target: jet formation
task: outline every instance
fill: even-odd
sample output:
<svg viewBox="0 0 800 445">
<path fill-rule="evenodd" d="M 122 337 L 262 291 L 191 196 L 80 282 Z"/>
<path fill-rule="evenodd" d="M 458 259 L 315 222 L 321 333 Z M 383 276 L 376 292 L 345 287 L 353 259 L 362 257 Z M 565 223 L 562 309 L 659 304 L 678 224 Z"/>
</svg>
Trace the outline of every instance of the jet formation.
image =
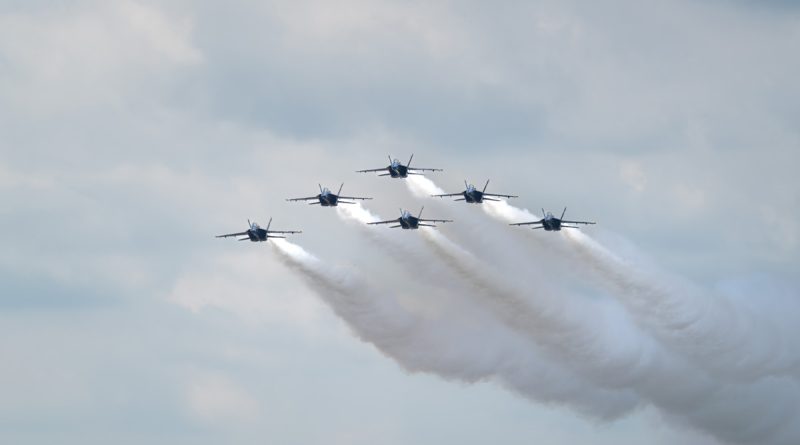
<svg viewBox="0 0 800 445">
<path fill-rule="evenodd" d="M 319 205 L 323 207 L 336 207 L 340 204 L 355 204 L 357 200 L 371 200 L 371 197 L 341 196 L 342 184 L 334 195 L 329 188 L 324 188 L 319 184 L 320 193 L 314 196 L 298 198 L 287 198 L 287 201 L 298 202 L 306 202 L 310 205 Z M 376 176 L 388 176 L 392 178 L 406 178 L 410 175 L 424 175 L 420 172 L 440 172 L 444 169 L 432 168 L 410 167 L 413 159 L 413 153 L 405 165 L 395 158 L 388 156 L 390 164 L 385 167 L 361 170 L 357 173 L 384 172 Z M 261 228 L 257 223 L 248 221 L 248 227 L 246 231 L 222 235 L 216 238 L 239 237 L 239 241 L 263 242 L 273 238 L 287 238 L 283 235 L 302 233 L 294 230 L 284 231 L 270 230 L 272 219 L 271 217 L 266 228 Z M 488 179 L 483 188 L 479 190 L 465 180 L 465 190 L 457 193 L 435 194 L 430 196 L 439 198 L 452 197 L 460 197 L 453 201 L 464 201 L 470 204 L 480 204 L 486 201 L 502 201 L 497 198 L 518 198 L 514 195 L 487 193 Z M 546 212 L 542 209 L 543 218 L 537 221 L 511 223 L 512 226 L 533 226 L 532 229 L 543 229 L 547 231 L 559 231 L 563 228 L 578 229 L 577 224 L 591 225 L 596 223 L 592 221 L 582 221 L 564 220 L 566 206 L 559 219 L 550 212 Z M 369 222 L 369 225 L 393 224 L 389 228 L 416 229 L 423 227 L 436 227 L 435 223 L 446 223 L 454 221 L 447 219 L 425 219 L 421 217 L 424 205 L 417 216 L 412 215 L 408 210 L 400 209 L 400 217 L 392 220 Z"/>
</svg>

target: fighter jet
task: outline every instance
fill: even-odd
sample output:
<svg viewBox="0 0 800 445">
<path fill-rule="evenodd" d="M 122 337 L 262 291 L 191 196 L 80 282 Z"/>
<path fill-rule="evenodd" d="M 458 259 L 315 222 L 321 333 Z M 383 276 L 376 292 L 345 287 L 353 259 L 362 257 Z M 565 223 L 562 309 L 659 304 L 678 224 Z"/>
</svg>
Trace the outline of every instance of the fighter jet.
<svg viewBox="0 0 800 445">
<path fill-rule="evenodd" d="M 595 224 L 595 222 L 581 221 L 576 221 L 562 220 L 566 211 L 566 206 L 560 218 L 556 218 L 551 212 L 545 212 L 543 208 L 542 211 L 544 218 L 538 221 L 515 223 L 509 224 L 513 226 L 532 225 L 539 225 L 536 227 L 532 227 L 532 229 L 543 229 L 546 231 L 559 231 L 563 228 L 580 228 L 576 226 L 564 225 L 567 224 Z"/>
<path fill-rule="evenodd" d="M 421 216 L 424 205 L 417 217 L 412 216 L 409 211 L 400 209 L 401 214 L 400 218 L 386 221 L 373 222 L 367 223 L 372 225 L 379 224 L 384 224 L 399 223 L 389 228 L 395 228 L 400 227 L 403 229 L 417 229 L 421 226 L 432 227 L 437 227 L 433 224 L 425 224 L 429 222 L 432 223 L 440 222 L 441 223 L 452 222 L 452 220 L 432 219 L 421 219 Z"/>
<path fill-rule="evenodd" d="M 239 241 L 244 241 L 249 240 L 253 242 L 259 242 L 266 241 L 270 238 L 286 238 L 285 236 L 273 235 L 274 233 L 281 234 L 288 234 L 303 233 L 300 231 L 281 231 L 269 230 L 272 219 L 271 217 L 266 228 L 267 229 L 261 228 L 256 222 L 252 222 L 248 219 L 249 230 L 242 232 L 215 236 L 218 238 L 245 236 L 244 238 L 240 238 Z"/>
<path fill-rule="evenodd" d="M 485 193 L 489 181 L 488 179 L 482 191 L 477 190 L 474 185 L 470 184 L 469 185 L 465 179 L 466 190 L 459 193 L 446 194 L 430 195 L 433 197 L 442 197 L 463 196 L 463 198 L 456 199 L 453 201 L 465 201 L 468 203 L 474 203 L 481 204 L 484 200 L 491 201 L 500 201 L 499 199 L 489 198 L 490 197 L 495 197 L 516 198 L 516 195 L 509 195 Z"/>
<path fill-rule="evenodd" d="M 416 173 L 422 171 L 443 171 L 442 169 L 430 168 L 415 168 L 409 167 L 413 158 L 413 153 L 406 165 L 401 164 L 398 159 L 393 159 L 389 155 L 390 165 L 386 167 L 373 169 L 360 170 L 356 171 L 362 173 L 371 172 L 388 171 L 386 172 L 377 176 L 390 176 L 393 178 L 405 178 L 409 175 L 422 175 L 422 173 Z"/>
<path fill-rule="evenodd" d="M 295 198 L 287 199 L 287 201 L 303 201 L 318 200 L 318 202 L 312 202 L 308 205 L 335 206 L 339 204 L 355 204 L 355 202 L 344 201 L 341 199 L 358 200 L 368 200 L 373 199 L 368 197 L 359 197 L 339 196 L 343 187 L 343 182 L 337 194 L 333 194 L 328 188 L 323 188 L 320 184 L 319 187 L 321 193 L 315 196 L 302 198 Z"/>
</svg>

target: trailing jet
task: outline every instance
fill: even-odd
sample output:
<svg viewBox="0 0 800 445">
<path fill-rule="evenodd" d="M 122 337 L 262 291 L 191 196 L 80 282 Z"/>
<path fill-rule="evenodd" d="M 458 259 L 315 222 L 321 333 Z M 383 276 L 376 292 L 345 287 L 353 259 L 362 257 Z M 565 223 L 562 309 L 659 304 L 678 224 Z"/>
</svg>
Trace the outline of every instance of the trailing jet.
<svg viewBox="0 0 800 445">
<path fill-rule="evenodd" d="M 406 165 L 401 164 L 398 159 L 393 159 L 389 155 L 390 165 L 386 167 L 373 169 L 360 170 L 356 171 L 362 173 L 371 172 L 388 171 L 386 172 L 377 176 L 390 176 L 393 178 L 405 178 L 409 175 L 422 175 L 421 171 L 443 171 L 442 169 L 430 168 L 415 168 L 409 167 L 413 158 L 413 153 Z"/>
<path fill-rule="evenodd" d="M 327 188 L 323 188 L 319 184 L 320 194 L 312 197 L 286 199 L 289 201 L 303 201 L 318 200 L 318 202 L 312 202 L 308 205 L 337 206 L 339 203 L 344 204 L 355 204 L 355 202 L 342 201 L 342 199 L 357 200 L 369 200 L 373 198 L 365 197 L 358 197 L 340 196 L 343 185 L 343 182 L 338 192 L 334 194 Z"/>
<path fill-rule="evenodd" d="M 516 195 L 509 195 L 485 193 L 489 181 L 488 179 L 482 191 L 477 190 L 474 185 L 468 184 L 465 179 L 466 190 L 459 193 L 446 194 L 430 195 L 433 197 L 442 197 L 463 196 L 463 198 L 455 199 L 455 201 L 465 201 L 468 203 L 481 203 L 485 200 L 490 201 L 500 201 L 499 199 L 489 198 L 492 197 L 516 198 Z"/>
<path fill-rule="evenodd" d="M 566 206 L 560 218 L 556 218 L 551 212 L 545 212 L 543 208 L 542 210 L 544 218 L 538 221 L 517 223 L 509 224 L 513 226 L 532 225 L 540 225 L 536 227 L 532 227 L 532 229 L 543 229 L 546 231 L 559 231 L 563 228 L 580 228 L 576 226 L 564 225 L 567 224 L 595 224 L 595 222 L 581 221 L 576 221 L 562 220 L 566 211 Z"/>
<path fill-rule="evenodd" d="M 239 241 L 244 241 L 249 240 L 253 242 L 257 242 L 266 241 L 270 238 L 286 238 L 285 236 L 273 235 L 274 234 L 288 234 L 303 233 L 300 231 L 281 231 L 269 230 L 272 219 L 271 217 L 266 228 L 267 229 L 262 228 L 255 222 L 251 223 L 248 219 L 249 230 L 242 232 L 215 236 L 218 238 L 245 236 L 244 238 L 240 238 Z"/>
<path fill-rule="evenodd" d="M 401 214 L 400 218 L 386 221 L 372 222 L 368 223 L 369 225 L 399 223 L 389 228 L 394 228 L 401 227 L 404 229 L 417 229 L 421 226 L 432 227 L 437 227 L 433 224 L 425 224 L 428 223 L 434 223 L 439 222 L 441 223 L 452 222 L 452 220 L 433 219 L 421 219 L 421 216 L 424 205 L 417 217 L 412 216 L 409 211 L 401 209 L 400 208 Z"/>
</svg>

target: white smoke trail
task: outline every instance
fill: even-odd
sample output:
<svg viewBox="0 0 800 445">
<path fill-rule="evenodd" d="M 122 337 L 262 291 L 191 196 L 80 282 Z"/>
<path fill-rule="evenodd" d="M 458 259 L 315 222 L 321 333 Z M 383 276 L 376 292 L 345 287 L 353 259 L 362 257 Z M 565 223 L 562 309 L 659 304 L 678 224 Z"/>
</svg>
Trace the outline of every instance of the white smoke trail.
<svg viewBox="0 0 800 445">
<path fill-rule="evenodd" d="M 372 222 L 376 222 L 380 220 L 380 218 L 372 213 L 361 205 L 362 204 L 357 202 L 354 204 L 342 205 L 336 206 L 337 213 L 346 220 L 352 220 L 364 224 Z"/>
<path fill-rule="evenodd" d="M 481 319 L 479 324 L 457 312 L 440 319 L 427 319 L 412 314 L 398 304 L 383 288 L 379 290 L 350 271 L 332 269 L 300 247 L 287 241 L 277 240 L 273 245 L 284 263 L 303 277 L 310 286 L 361 339 L 374 345 L 409 371 L 434 373 L 444 378 L 472 382 L 488 379 L 495 380 L 512 390 L 534 400 L 567 405 L 591 416 L 603 419 L 615 418 L 633 409 L 638 399 L 628 391 L 612 391 L 593 387 L 564 369 L 542 360 L 528 343 L 488 319 Z"/>
<path fill-rule="evenodd" d="M 774 374 L 800 377 L 800 348 L 782 340 L 797 335 L 798 331 L 775 326 L 770 321 L 735 306 L 728 299 L 703 290 L 677 277 L 669 277 L 664 273 L 650 274 L 617 256 L 579 230 L 563 230 L 562 235 L 569 241 L 582 264 L 589 267 L 613 295 L 617 297 L 644 327 L 653 333 L 658 340 L 676 352 L 685 355 L 697 365 L 712 370 L 715 375 L 751 380 Z M 541 219 L 525 209 L 520 209 L 503 201 L 484 203 L 483 208 L 488 215 L 505 222 L 521 222 Z"/>
<path fill-rule="evenodd" d="M 580 307 L 569 305 L 572 299 L 554 290 L 546 282 L 520 288 L 514 285 L 516 280 L 502 277 L 466 250 L 435 230 L 420 230 L 433 253 L 457 274 L 478 295 L 468 295 L 483 303 L 500 319 L 511 328 L 527 334 L 553 354 L 572 366 L 580 364 L 583 369 L 591 369 L 593 378 L 597 379 L 602 376 L 602 384 L 611 387 L 618 387 L 642 378 L 643 373 L 650 372 L 639 362 L 654 360 L 642 345 L 630 342 L 616 343 L 597 333 L 600 329 L 587 328 L 586 319 L 599 315 L 586 310 L 597 305 L 585 300 Z M 423 197 L 441 193 L 441 189 L 425 177 L 412 177 L 408 182 L 409 190 Z M 510 208 L 504 201 L 490 204 L 503 204 L 505 209 Z M 600 314 L 611 315 L 604 309 Z M 473 217 L 461 222 L 474 221 Z M 588 327 L 592 327 L 597 323 L 591 322 Z M 612 355 L 615 360 L 607 360 Z"/>
<path fill-rule="evenodd" d="M 386 230 L 386 227 L 368 225 L 368 223 L 380 221 L 382 219 L 367 209 L 360 203 L 350 204 L 352 205 L 341 206 L 337 206 L 337 215 L 343 220 L 348 223 L 354 224 L 370 241 L 372 241 L 388 255 L 394 257 L 415 263 L 421 261 L 420 252 L 413 249 L 409 248 L 408 243 L 400 240 L 393 235 L 394 230 Z"/>
<path fill-rule="evenodd" d="M 486 213 L 496 219 L 509 223 L 524 222 L 540 220 L 542 217 L 537 216 L 526 209 L 521 209 L 511 205 L 505 200 L 499 201 L 483 202 L 482 208 Z"/>
<path fill-rule="evenodd" d="M 649 383 L 656 378 L 669 378 L 692 375 L 693 370 L 678 361 L 666 360 L 664 351 L 646 337 L 642 337 L 620 310 L 588 300 L 582 301 L 580 306 L 567 305 L 575 296 L 555 292 L 543 284 L 534 289 L 517 287 L 512 280 L 503 278 L 489 265 L 483 263 L 476 257 L 435 230 L 422 230 L 423 235 L 436 255 L 457 273 L 460 279 L 471 286 L 471 291 L 462 296 L 482 304 L 501 322 L 515 331 L 527 336 L 543 347 L 545 352 L 570 368 L 601 386 L 609 388 L 632 388 L 658 406 L 664 405 L 664 399 L 652 394 Z M 675 389 L 669 398 L 696 401 L 697 387 Z M 697 375 L 698 380 L 707 381 L 702 375 Z"/>
<path fill-rule="evenodd" d="M 442 269 L 437 263 L 431 262 L 422 249 L 415 237 L 398 237 L 398 233 L 404 229 L 388 229 L 384 226 L 371 226 L 366 223 L 380 221 L 379 217 L 364 207 L 359 203 L 342 208 L 341 206 L 337 207 L 337 215 L 348 223 L 354 223 L 362 233 L 388 256 L 413 272 L 415 276 L 427 278 L 429 285 L 435 282 L 438 274 L 442 273 Z"/>
<path fill-rule="evenodd" d="M 424 176 L 418 175 L 408 176 L 406 180 L 406 184 L 413 195 L 418 198 L 427 198 L 435 194 L 445 194 L 445 191 L 437 186 L 429 179 Z"/>
<path fill-rule="evenodd" d="M 533 310 L 520 296 L 526 293 L 512 290 L 502 284 L 502 280 L 490 273 L 487 268 L 481 267 L 477 259 L 436 231 L 423 228 L 419 230 L 434 248 L 433 250 L 457 275 L 451 279 L 445 275 L 446 270 L 441 270 L 438 263 L 427 258 L 421 250 L 410 248 L 406 242 L 399 242 L 385 230 L 365 225 L 380 219 L 358 204 L 343 208 L 339 213 L 343 218 L 357 222 L 359 228 L 370 234 L 370 239 L 419 279 L 425 279 L 429 282 L 446 281 L 450 289 L 455 290 L 462 279 L 492 302 L 490 306 L 511 327 L 532 336 L 559 354 L 564 360 L 568 359 L 573 363 L 608 363 L 607 358 L 609 348 L 598 345 L 591 347 L 586 346 L 605 339 L 592 334 L 583 335 L 587 331 L 581 328 L 581 319 L 591 316 L 582 308 L 569 309 L 562 303 L 567 300 L 559 297 L 553 292 L 550 297 L 540 297 L 540 301 L 547 302 L 538 306 L 540 311 Z M 613 362 L 613 370 L 605 370 L 607 387 L 618 387 L 621 378 L 631 379 L 629 372 L 641 372 L 641 367 L 636 365 L 642 358 L 643 352 L 627 351 L 619 354 L 620 359 Z M 416 183 L 430 184 L 429 180 L 423 178 Z M 603 350 L 602 356 L 589 356 Z M 574 313 L 583 313 L 583 317 L 575 316 Z M 629 362 L 624 362 L 623 357 L 629 358 Z M 565 332 L 572 333 L 566 337 Z"/>
<path fill-rule="evenodd" d="M 750 380 L 772 375 L 789 375 L 800 379 L 800 349 L 795 342 L 785 342 L 785 338 L 796 338 L 799 333 L 796 322 L 791 326 L 776 324 L 776 318 L 768 316 L 769 308 L 757 313 L 735 304 L 731 300 L 713 292 L 705 291 L 683 279 L 661 272 L 648 272 L 617 256 L 583 233 L 571 230 L 564 235 L 575 248 L 576 254 L 598 275 L 643 326 L 649 330 L 663 343 L 672 349 L 689 357 L 692 361 L 708 368 L 717 375 Z"/>
<path fill-rule="evenodd" d="M 502 280 L 485 276 L 483 269 L 464 249 L 436 233 L 428 233 L 427 238 L 440 258 L 457 272 L 492 304 L 494 313 L 505 323 L 516 330 L 546 326 L 544 330 L 526 329 L 552 353 L 555 337 L 561 340 L 562 363 L 566 354 L 566 363 L 604 385 L 627 385 L 669 414 L 682 418 L 686 422 L 726 440 L 741 442 L 754 442 L 794 443 L 800 434 L 790 421 L 797 415 L 798 387 L 792 382 L 758 381 L 748 385 L 734 386 L 721 383 L 654 344 L 650 338 L 635 330 L 630 330 L 624 335 L 637 346 L 626 350 L 606 341 L 598 341 L 612 327 L 607 323 L 586 323 L 582 326 L 570 321 L 569 313 L 552 307 L 536 288 L 526 290 L 530 307 Z M 540 219 L 530 213 L 502 202 L 483 207 L 489 215 L 506 222 Z M 418 196 L 440 193 L 435 184 L 427 180 L 409 184 L 409 188 Z M 760 416 L 759 421 L 743 424 L 737 421 L 744 416 Z M 666 392 L 663 385 L 664 381 L 679 381 Z M 593 307 L 597 314 L 602 314 L 607 305 Z M 617 320 L 629 325 L 629 318 L 622 316 Z M 597 360 L 602 353 L 607 354 L 605 362 Z M 575 299 L 568 295 L 561 295 L 557 299 Z M 592 320 L 583 313 L 578 319 Z M 763 406 L 765 400 L 770 400 L 770 407 Z M 609 375 L 615 376 L 616 380 L 610 380 Z M 495 249 L 483 249 L 482 253 Z"/>
</svg>

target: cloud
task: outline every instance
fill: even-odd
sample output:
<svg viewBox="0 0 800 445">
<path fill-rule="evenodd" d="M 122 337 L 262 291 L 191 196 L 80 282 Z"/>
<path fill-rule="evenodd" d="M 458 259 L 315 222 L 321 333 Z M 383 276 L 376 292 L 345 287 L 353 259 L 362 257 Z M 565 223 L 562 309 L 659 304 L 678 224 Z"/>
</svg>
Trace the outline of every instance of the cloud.
<svg viewBox="0 0 800 445">
<path fill-rule="evenodd" d="M 624 161 L 620 163 L 619 172 L 621 179 L 635 191 L 640 192 L 644 191 L 647 183 L 647 177 L 641 165 L 633 161 Z"/>
<path fill-rule="evenodd" d="M 136 100 L 142 100 L 140 92 L 155 87 L 169 88 L 171 70 L 195 65 L 203 61 L 203 55 L 190 43 L 191 23 L 185 19 L 168 17 L 158 8 L 132 1 L 122 1 L 111 4 L 101 3 L 95 8 L 78 7 L 62 9 L 59 14 L 53 11 L 30 14 L 11 13 L 0 16 L 0 51 L 9 69 L 4 80 L 0 85 L 0 96 L 15 106 L 17 112 L 40 118 L 52 114 L 68 113 L 72 110 L 90 107 L 123 107 Z"/>
<path fill-rule="evenodd" d="M 223 375 L 219 374 L 202 374 L 193 378 L 187 388 L 187 402 L 192 414 L 201 422 L 213 425 L 217 424 L 228 425 L 232 423 L 256 423 L 263 415 L 257 400 L 250 396 L 246 390 Z"/>
<path fill-rule="evenodd" d="M 796 16 L 779 5 L 745 5 L 735 2 L 591 5 L 566 2 L 422 4 L 293 2 L 125 2 L 33 3 L 5 5 L 0 13 L 0 275 L 4 290 L 3 355 L 10 364 L 0 384 L 21 409 L 3 411 L 16 440 L 106 442 L 130 432 L 151 441 L 244 441 L 271 432 L 320 442 L 357 428 L 343 413 L 357 412 L 396 433 L 395 441 L 423 443 L 433 430 L 442 436 L 526 441 L 540 412 L 553 416 L 557 432 L 542 438 L 574 443 L 591 423 L 569 410 L 542 408 L 554 403 L 597 415 L 611 396 L 614 416 L 657 398 L 657 421 L 639 412 L 585 434 L 597 442 L 638 443 L 664 429 L 698 441 L 714 440 L 682 428 L 728 431 L 726 440 L 796 442 L 795 430 L 777 426 L 793 413 L 791 381 L 784 376 L 793 353 L 791 319 L 795 302 L 799 202 L 796 184 L 798 79 Z M 269 246 L 212 239 L 252 218 L 262 222 L 272 215 L 282 227 L 304 229 L 297 241 L 335 264 L 354 264 L 381 298 L 385 283 L 408 282 L 405 287 L 389 286 L 398 308 L 426 326 L 441 359 L 407 365 L 414 351 L 394 348 L 390 364 L 350 338 L 294 274 L 286 274 Z M 398 207 L 418 209 L 431 184 L 355 175 L 354 170 L 384 165 L 386 153 L 447 170 L 430 177 L 449 191 L 467 178 L 490 178 L 497 189 L 520 195 L 514 206 L 461 206 L 442 200 L 428 200 L 425 213 L 457 220 L 440 228 L 447 241 L 421 233 L 342 224 L 336 210 L 287 205 L 283 200 L 322 181 L 377 197 L 368 204 L 374 215 L 395 216 Z M 632 309 L 589 264 L 574 261 L 574 246 L 563 238 L 505 226 L 508 219 L 535 220 L 539 208 L 560 209 L 600 222 L 589 231 L 594 240 L 647 271 L 655 265 L 694 284 L 703 292 L 664 296 L 660 280 L 655 307 Z M 264 424 L 241 424 L 221 413 L 211 432 L 187 408 L 191 377 L 224 395 L 250 395 Z M 488 379 L 543 403 L 522 405 L 499 393 L 493 407 L 485 403 L 494 384 L 472 386 L 465 392 L 431 378 L 418 398 L 407 387 L 425 377 L 402 374 L 394 366 L 450 375 L 477 361 L 464 381 Z M 714 320 L 689 347 L 717 348 L 710 366 L 657 332 L 671 310 L 691 321 Z M 461 420 L 468 411 L 503 413 L 504 422 L 425 423 L 436 414 L 398 408 L 412 399 Z M 266 413 L 272 379 L 281 380 L 287 408 Z M 655 357 L 686 361 L 687 375 L 662 374 Z M 75 430 L 84 418 L 102 417 L 106 429 L 93 436 Z M 682 306 L 699 295 L 735 301 L 732 313 L 724 305 Z M 716 283 L 755 274 L 769 278 L 709 292 Z M 309 413 L 318 422 L 317 435 L 291 422 Z M 307 407 L 343 400 L 333 416 Z M 490 272 L 473 275 L 475 264 L 458 262 L 465 251 Z M 404 389 L 392 398 L 375 397 L 385 385 Z M 518 314 L 498 306 L 502 298 L 520 305 Z M 485 276 L 509 278 L 489 288 Z M 372 387 L 346 380 L 356 373 Z M 58 431 L 57 439 L 29 432 Z M 606 359 L 583 365 L 582 357 Z M 498 330 L 486 339 L 484 326 Z"/>
</svg>

